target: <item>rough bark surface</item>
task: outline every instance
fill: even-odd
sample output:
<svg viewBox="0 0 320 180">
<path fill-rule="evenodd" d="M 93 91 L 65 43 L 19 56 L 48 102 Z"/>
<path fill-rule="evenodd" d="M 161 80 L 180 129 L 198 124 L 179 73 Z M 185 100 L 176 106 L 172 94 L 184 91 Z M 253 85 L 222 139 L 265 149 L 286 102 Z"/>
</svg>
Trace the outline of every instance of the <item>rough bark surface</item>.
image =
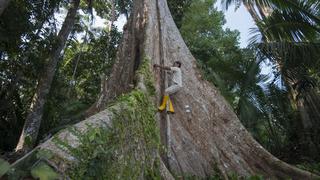
<svg viewBox="0 0 320 180">
<path fill-rule="evenodd" d="M 182 61 L 183 84 L 184 88 L 172 98 L 175 109 L 175 114 L 158 114 L 159 126 L 163 120 L 169 122 L 160 128 L 161 132 L 168 141 L 164 141 L 168 149 L 168 162 L 162 159 L 160 166 L 162 176 L 166 179 L 172 179 L 171 174 L 190 175 L 205 177 L 218 173 L 227 180 L 230 173 L 235 173 L 242 177 L 254 174 L 260 174 L 273 179 L 282 179 L 290 177 L 294 179 L 313 179 L 318 177 L 310 173 L 291 166 L 279 160 L 266 151 L 262 146 L 257 143 L 245 129 L 236 116 L 232 109 L 213 86 L 202 79 L 197 69 L 195 60 L 185 44 L 171 16 L 165 0 L 152 1 L 146 0 L 135 0 L 133 14 L 128 24 L 128 28 L 123 41 L 109 84 L 109 98 L 129 90 L 129 85 L 134 77 L 127 77 L 134 73 L 135 68 L 133 64 L 137 64 L 137 54 L 143 55 L 153 63 L 164 64 L 168 65 L 177 60 Z M 72 164 L 76 164 L 76 158 L 62 150 L 50 139 L 39 147 L 49 150 L 55 154 L 55 160 L 50 163 L 63 173 Z M 77 129 L 85 132 L 88 123 L 97 126 L 107 123 L 111 127 L 112 112 L 105 110 L 75 125 Z M 79 141 L 71 132 L 65 130 L 58 135 L 60 139 L 64 139 L 70 146 L 79 147 Z M 154 71 L 156 92 L 160 101 L 163 84 L 160 72 Z M 186 114 L 185 105 L 191 106 L 192 112 Z M 138 44 L 140 53 L 131 51 L 136 50 Z M 144 87 L 139 81 L 137 87 Z M 132 31 L 136 32 L 129 36 Z"/>
<path fill-rule="evenodd" d="M 144 35 L 144 27 L 145 23 L 144 14 L 144 3 L 140 3 L 138 2 L 134 2 L 134 6 L 130 17 L 127 23 L 124 28 L 124 32 L 122 40 L 123 43 L 119 47 L 117 55 L 117 59 L 113 67 L 110 75 L 107 79 L 104 85 L 105 86 L 99 96 L 97 102 L 90 107 L 87 111 L 85 116 L 87 117 L 96 113 L 104 109 L 106 104 L 112 100 L 119 95 L 123 93 L 129 92 L 134 86 L 134 73 L 139 66 L 143 49 Z"/>
<path fill-rule="evenodd" d="M 228 174 L 233 172 L 245 176 L 251 174 L 261 174 L 273 178 L 285 178 L 290 177 L 298 179 L 312 179 L 312 174 L 298 169 L 287 164 L 279 160 L 266 151 L 262 146 L 257 143 L 245 129 L 236 116 L 232 109 L 216 89 L 210 84 L 202 79 L 200 74 L 197 69 L 196 62 L 184 42 L 171 16 L 165 0 L 159 0 L 159 4 L 162 40 L 164 56 L 164 64 L 168 65 L 179 59 L 182 63 L 183 81 L 184 88 L 175 95 L 172 100 L 175 108 L 175 114 L 169 115 L 170 123 L 168 131 L 170 136 L 168 139 L 170 147 L 169 152 L 169 164 L 172 171 L 204 177 L 214 173 L 217 168 L 226 179 Z M 148 2 L 148 23 L 146 35 L 150 35 L 146 38 L 145 45 L 145 54 L 150 57 L 154 63 L 159 63 L 160 59 L 156 48 L 158 35 L 156 35 L 157 18 L 156 13 L 156 6 L 155 2 Z M 187 105 L 191 106 L 192 112 L 188 114 L 184 108 Z"/>
<path fill-rule="evenodd" d="M 36 90 L 36 92 L 33 97 L 28 115 L 27 116 L 19 141 L 16 147 L 16 151 L 23 149 L 27 149 L 32 148 L 36 141 L 40 126 L 43 113 L 44 104 L 45 104 L 47 96 L 50 90 L 52 82 L 56 69 L 57 64 L 68 37 L 74 25 L 78 7 L 79 7 L 80 0 L 74 0 L 69 10 L 57 37 L 57 41 L 52 52 L 49 56 L 45 69 L 39 80 Z"/>
</svg>

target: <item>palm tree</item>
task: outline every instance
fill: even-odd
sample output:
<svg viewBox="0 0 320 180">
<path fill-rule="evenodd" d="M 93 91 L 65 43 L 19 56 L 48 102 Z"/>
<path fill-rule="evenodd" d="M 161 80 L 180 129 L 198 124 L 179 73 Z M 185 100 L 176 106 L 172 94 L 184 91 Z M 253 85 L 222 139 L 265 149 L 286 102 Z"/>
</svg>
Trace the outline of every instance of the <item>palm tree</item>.
<svg viewBox="0 0 320 180">
<path fill-rule="evenodd" d="M 298 0 L 254 0 L 250 1 L 246 0 L 225 0 L 224 2 L 227 8 L 232 3 L 239 5 L 241 2 L 247 8 L 257 25 L 260 37 L 254 36 L 252 42 L 264 56 L 278 64 L 279 71 L 287 87 L 291 94 L 291 99 L 295 108 L 296 108 L 300 115 L 304 129 L 303 136 L 300 142 L 305 142 L 310 155 L 316 155 L 320 144 L 317 138 L 319 134 L 318 126 L 320 117 L 320 99 L 319 95 L 316 91 L 317 87 L 308 73 L 308 69 L 313 66 L 319 59 L 318 52 L 320 48 L 319 43 L 313 41 L 319 36 L 320 30 L 320 20 L 317 15 L 319 12 L 319 2 L 311 0 L 306 1 Z"/>
<path fill-rule="evenodd" d="M 311 6 L 304 6 L 300 3 L 300 8 L 295 11 L 282 11 L 277 9 L 269 16 L 257 23 L 263 37 L 263 42 L 259 44 L 259 49 L 265 54 L 269 54 L 269 59 L 273 59 L 278 64 L 280 72 L 291 94 L 291 98 L 295 108 L 296 108 L 300 115 L 301 123 L 304 129 L 301 138 L 302 146 L 307 147 L 308 153 L 309 155 L 316 156 L 319 149 L 319 139 L 317 138 L 319 135 L 319 128 L 320 111 L 319 107 L 320 99 L 314 80 L 310 76 L 308 72 L 310 68 L 312 68 L 319 59 L 318 53 L 320 48 L 320 44 L 314 41 L 317 37 L 319 33 L 319 24 L 318 19 L 311 15 L 304 13 L 308 9 L 309 12 L 318 12 L 318 10 L 312 10 Z M 304 8 L 306 10 L 300 10 Z"/>
<path fill-rule="evenodd" d="M 279 31 L 277 36 L 278 40 L 289 39 L 292 41 L 300 41 L 313 40 L 313 36 L 315 32 L 320 33 L 320 19 L 318 16 L 320 9 L 319 2 L 311 0 L 303 1 L 305 0 L 239 0 L 221 0 L 227 9 L 232 3 L 238 6 L 242 3 L 245 6 L 257 25 L 263 20 L 267 19 L 270 23 L 267 29 L 260 29 L 262 34 L 265 35 L 266 33 L 276 35 L 276 32 L 272 31 L 277 29 Z"/>
</svg>

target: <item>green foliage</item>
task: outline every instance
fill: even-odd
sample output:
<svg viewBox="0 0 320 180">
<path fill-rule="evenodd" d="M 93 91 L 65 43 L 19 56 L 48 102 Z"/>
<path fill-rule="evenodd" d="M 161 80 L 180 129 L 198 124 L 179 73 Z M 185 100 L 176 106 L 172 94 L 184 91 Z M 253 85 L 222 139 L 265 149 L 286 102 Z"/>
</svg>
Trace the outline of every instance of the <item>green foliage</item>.
<svg viewBox="0 0 320 180">
<path fill-rule="evenodd" d="M 319 26 L 320 22 L 319 15 L 320 10 L 317 2 L 310 0 L 303 1 L 299 0 L 291 1 L 285 1 L 269 0 L 269 4 L 257 4 L 256 7 L 261 8 L 270 7 L 272 11 L 270 15 L 262 18 L 256 22 L 261 38 L 253 42 L 252 46 L 256 46 L 257 50 L 264 58 L 272 61 L 279 66 L 276 69 L 277 74 L 281 75 L 286 89 L 290 92 L 289 96 L 291 100 L 292 108 L 297 111 L 296 115 L 301 116 L 293 118 L 300 123 L 302 129 L 299 129 L 298 136 L 300 139 L 299 146 L 301 157 L 304 156 L 314 159 L 319 160 L 320 156 L 315 152 L 320 150 L 319 128 L 319 120 L 320 115 L 313 104 L 319 104 L 320 100 L 319 85 L 317 81 L 319 74 L 314 74 L 314 72 L 319 72 L 319 37 L 320 33 Z M 312 149 L 309 144 L 314 144 Z M 310 122 L 310 125 L 306 125 L 306 122 Z"/>
<path fill-rule="evenodd" d="M 255 175 L 251 176 L 245 179 L 250 180 L 264 180 L 264 178 L 262 176 L 258 175 Z"/>
<path fill-rule="evenodd" d="M 269 41 L 276 39 L 280 41 L 287 40 L 294 42 L 301 41 L 313 41 L 314 35 L 319 33 L 319 26 L 320 22 L 319 13 L 319 8 L 318 3 L 313 0 L 294 0 L 290 1 L 272 0 L 254 0 L 250 1 L 238 0 L 223 0 L 223 5 L 224 3 L 228 9 L 229 5 L 233 3 L 237 5 L 243 3 L 247 6 L 252 6 L 250 14 L 255 17 L 255 20 L 260 29 L 265 40 Z M 261 29 L 261 25 L 265 27 Z"/>
<path fill-rule="evenodd" d="M 50 166 L 50 163 L 48 163 L 48 159 L 53 160 L 57 157 L 54 157 L 52 152 L 48 150 L 40 149 L 35 149 L 27 155 L 17 161 L 10 166 L 8 166 L 9 170 L 6 173 L 4 177 L 8 179 L 23 179 L 33 177 L 34 179 L 47 180 L 53 180 L 61 178 L 61 175 L 56 171 L 54 167 Z M 0 170 L 2 169 L 1 167 Z M 1 173 L 0 176 L 1 178 Z"/>
<path fill-rule="evenodd" d="M 168 0 L 167 2 L 170 9 L 171 14 L 178 28 L 180 28 L 182 24 L 182 20 L 184 16 L 184 14 L 186 10 L 190 5 L 192 1 L 193 0 Z"/>
<path fill-rule="evenodd" d="M 0 177 L 2 177 L 10 168 L 10 164 L 6 161 L 0 158 Z"/>
<path fill-rule="evenodd" d="M 198 61 L 199 66 L 203 71 L 204 77 L 215 84 L 220 90 L 226 99 L 232 104 L 235 100 L 237 96 L 234 92 L 240 90 L 239 86 L 241 86 L 250 67 L 250 66 L 254 60 L 250 51 L 242 52 L 238 46 L 239 32 L 235 31 L 225 30 L 221 29 L 224 23 L 224 18 L 222 12 L 217 11 L 213 6 L 216 1 L 209 0 L 199 2 L 194 0 L 186 12 L 182 22 L 181 33 L 189 48 Z"/>
<path fill-rule="evenodd" d="M 69 41 L 68 46 L 65 51 L 64 59 L 61 63 L 61 68 L 57 71 L 45 110 L 44 119 L 41 134 L 43 134 L 56 127 L 70 123 L 69 119 L 79 114 L 86 109 L 93 103 L 94 103 L 100 91 L 101 78 L 104 74 L 108 76 L 110 73 L 116 54 L 116 48 L 120 41 L 121 35 L 114 27 L 111 34 L 105 31 L 101 31 L 99 37 L 90 37 L 90 31 L 84 38 L 83 42 L 79 42 L 78 40 L 73 40 Z"/>
<path fill-rule="evenodd" d="M 136 75 L 139 76 L 139 75 L 143 77 L 144 82 L 143 83 L 145 84 L 148 91 L 148 93 L 150 96 L 154 96 L 156 92 L 156 90 L 154 86 L 155 81 L 154 81 L 152 73 L 150 71 L 150 62 L 151 62 L 149 58 L 145 57 L 144 56 L 142 63 L 141 63 L 139 68 L 136 72 Z"/>
<path fill-rule="evenodd" d="M 54 168 L 49 165 L 47 160 L 51 158 L 53 158 L 53 154 L 48 150 L 44 150 L 34 149 L 26 156 L 25 156 L 18 161 L 12 164 L 7 172 L 5 177 L 9 179 L 23 179 L 27 177 L 33 177 L 36 179 L 45 179 L 49 180 L 58 179 L 60 175 L 56 172 Z"/>
<path fill-rule="evenodd" d="M 40 150 L 39 149 L 36 155 L 37 158 L 40 159 L 51 159 L 53 157 L 53 153 L 51 151 L 43 149 Z"/>
<path fill-rule="evenodd" d="M 0 103 L 2 106 L 0 110 L 0 134 L 2 138 L 0 138 L 0 148 L 7 151 L 12 149 L 18 140 L 24 121 L 28 107 L 32 97 L 38 76 L 42 69 L 45 62 L 43 60 L 47 55 L 51 47 L 50 43 L 53 39 L 54 31 L 53 24 L 48 22 L 53 21 L 53 15 L 61 0 L 47 0 L 36 3 L 32 1 L 28 1 L 12 0 L 7 8 L 1 16 L 0 21 L 0 98 Z"/>
<path fill-rule="evenodd" d="M 216 85 L 227 100 L 236 110 L 240 107 L 248 107 L 246 114 L 253 112 L 248 116 L 253 115 L 255 110 L 250 107 L 254 107 L 251 96 L 248 94 L 255 89 L 261 90 L 257 84 L 258 79 L 259 67 L 254 58 L 253 52 L 247 49 L 242 51 L 238 46 L 239 32 L 235 31 L 223 30 L 224 18 L 222 12 L 217 11 L 213 6 L 215 1 L 211 0 L 199 1 L 193 1 L 183 19 L 183 23 L 181 29 L 181 33 L 191 51 L 198 61 L 199 66 L 203 71 L 204 77 L 209 81 Z"/>
<path fill-rule="evenodd" d="M 28 136 L 25 138 L 25 144 L 27 145 L 31 145 L 32 139 L 32 137 Z"/>
<path fill-rule="evenodd" d="M 36 166 L 32 168 L 31 173 L 32 177 L 36 179 L 45 180 L 53 180 L 58 179 L 59 175 L 49 166 L 46 164 L 42 162 L 41 162 L 36 165 Z"/>
</svg>

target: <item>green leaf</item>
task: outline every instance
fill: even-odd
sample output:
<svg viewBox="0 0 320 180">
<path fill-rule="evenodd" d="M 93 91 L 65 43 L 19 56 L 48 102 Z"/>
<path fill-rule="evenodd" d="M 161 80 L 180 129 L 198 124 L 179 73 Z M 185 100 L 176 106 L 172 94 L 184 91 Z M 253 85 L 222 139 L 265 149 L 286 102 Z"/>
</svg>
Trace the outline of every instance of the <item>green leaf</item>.
<svg viewBox="0 0 320 180">
<path fill-rule="evenodd" d="M 59 178 L 59 174 L 55 172 L 52 168 L 45 163 L 43 162 L 41 162 L 38 164 L 33 168 L 32 167 L 31 173 L 32 177 L 37 179 L 44 180 L 54 180 Z"/>
<path fill-rule="evenodd" d="M 264 178 L 262 176 L 258 175 L 254 175 L 247 178 L 249 180 L 263 180 Z"/>
<path fill-rule="evenodd" d="M 52 158 L 53 154 L 51 151 L 42 149 L 40 150 L 39 150 L 36 156 L 38 156 L 36 157 L 40 159 L 43 158 L 48 159 Z"/>
<path fill-rule="evenodd" d="M 0 158 L 0 177 L 4 175 L 5 173 L 6 175 L 6 173 L 10 168 L 10 164 L 6 161 Z"/>
</svg>

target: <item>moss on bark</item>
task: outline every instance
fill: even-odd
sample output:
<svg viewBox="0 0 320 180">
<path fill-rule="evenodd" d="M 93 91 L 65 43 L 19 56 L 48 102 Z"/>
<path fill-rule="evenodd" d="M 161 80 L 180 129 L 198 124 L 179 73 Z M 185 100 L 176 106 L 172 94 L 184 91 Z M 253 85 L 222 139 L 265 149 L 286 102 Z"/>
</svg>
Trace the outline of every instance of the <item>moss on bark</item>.
<svg viewBox="0 0 320 180">
<path fill-rule="evenodd" d="M 68 148 L 79 162 L 72 167 L 68 174 L 73 179 L 80 179 L 84 177 L 95 179 L 93 178 L 130 179 L 137 179 L 141 177 L 145 177 L 160 178 L 158 165 L 159 161 L 156 157 L 156 151 L 160 149 L 159 131 L 155 119 L 155 111 L 154 106 L 146 95 L 139 90 L 135 90 L 130 93 L 119 97 L 117 104 L 120 103 L 122 105 L 115 107 L 110 107 L 114 115 L 112 122 L 112 128 L 105 128 L 101 127 L 97 128 L 90 127 L 85 136 L 74 129 L 74 134 L 80 138 L 80 146 L 76 148 L 68 147 Z"/>
</svg>

